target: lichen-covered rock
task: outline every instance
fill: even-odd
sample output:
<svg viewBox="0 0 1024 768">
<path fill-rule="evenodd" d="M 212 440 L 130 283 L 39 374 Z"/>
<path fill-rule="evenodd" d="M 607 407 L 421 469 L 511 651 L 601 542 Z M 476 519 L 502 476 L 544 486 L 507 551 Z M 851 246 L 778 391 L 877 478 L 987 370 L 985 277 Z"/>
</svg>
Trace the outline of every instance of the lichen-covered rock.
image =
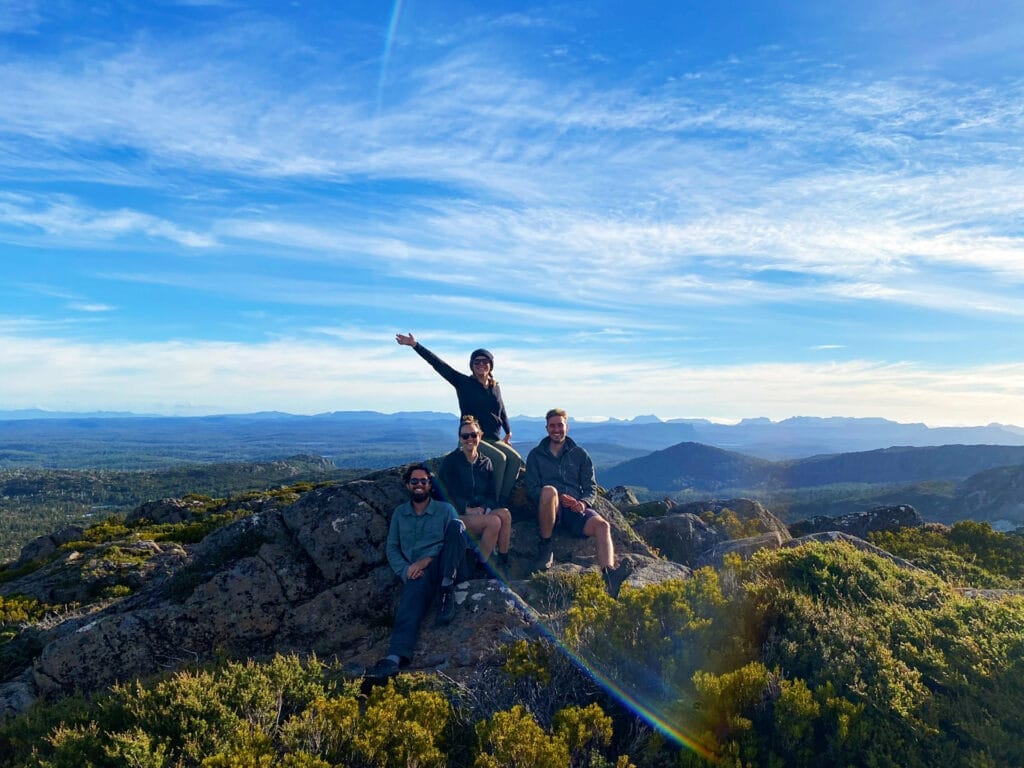
<svg viewBox="0 0 1024 768">
<path fill-rule="evenodd" d="M 282 512 L 283 521 L 298 543 L 328 582 L 334 584 L 364 575 L 385 560 L 384 548 L 391 514 L 394 508 L 409 498 L 397 470 L 376 480 L 358 480 L 339 486 L 313 490 Z"/>
<path fill-rule="evenodd" d="M 106 591 L 123 586 L 123 592 L 152 588 L 177 570 L 187 559 L 185 548 L 172 542 L 134 541 L 126 540 L 111 544 L 100 545 L 84 553 L 76 551 L 65 551 L 45 565 L 19 579 L 0 585 L 0 595 L 20 594 L 37 600 L 48 605 L 62 605 L 86 602 L 104 596 Z"/>
<path fill-rule="evenodd" d="M 645 519 L 662 517 L 674 512 L 676 508 L 676 504 L 670 499 L 667 498 L 662 500 L 639 503 L 632 506 L 622 508 L 622 513 L 631 519 Z"/>
<path fill-rule="evenodd" d="M 148 674 L 188 660 L 176 638 L 163 630 L 169 618 L 167 609 L 153 611 L 134 611 L 123 614 L 101 615 L 67 633 L 58 633 L 43 649 L 33 667 L 33 679 L 39 694 L 44 695 L 75 689 L 90 690 L 119 679 Z"/>
</svg>

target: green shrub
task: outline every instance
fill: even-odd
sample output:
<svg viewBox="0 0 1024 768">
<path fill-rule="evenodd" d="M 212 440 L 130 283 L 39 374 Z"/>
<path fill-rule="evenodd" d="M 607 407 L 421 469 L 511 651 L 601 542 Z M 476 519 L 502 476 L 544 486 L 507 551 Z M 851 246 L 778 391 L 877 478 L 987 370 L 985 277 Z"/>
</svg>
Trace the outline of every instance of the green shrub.
<svg viewBox="0 0 1024 768">
<path fill-rule="evenodd" d="M 530 713 L 521 706 L 517 705 L 508 711 L 496 713 L 490 720 L 479 723 L 476 728 L 480 746 L 480 750 L 473 768 L 566 768 L 570 763 L 569 749 L 563 739 L 547 735 Z"/>
<path fill-rule="evenodd" d="M 1024 537 L 993 531 L 989 524 L 961 520 L 948 529 L 926 528 L 904 528 L 896 531 L 874 532 L 868 536 L 873 543 L 922 567 L 933 571 L 957 585 L 985 588 L 1007 588 L 1024 587 Z"/>
<path fill-rule="evenodd" d="M 506 661 L 503 666 L 504 672 L 514 679 L 524 679 L 542 686 L 547 687 L 551 681 L 551 659 L 552 650 L 550 645 L 541 641 L 528 642 L 524 640 L 518 640 L 505 646 Z"/>
</svg>

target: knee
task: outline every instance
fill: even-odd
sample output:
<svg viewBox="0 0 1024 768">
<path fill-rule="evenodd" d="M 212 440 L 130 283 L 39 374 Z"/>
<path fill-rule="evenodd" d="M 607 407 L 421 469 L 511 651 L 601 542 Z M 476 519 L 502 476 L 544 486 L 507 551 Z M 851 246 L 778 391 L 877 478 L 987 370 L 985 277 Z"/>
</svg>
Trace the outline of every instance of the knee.
<svg viewBox="0 0 1024 768">
<path fill-rule="evenodd" d="M 595 516 L 590 519 L 588 528 L 589 527 L 591 531 L 591 535 L 595 537 L 603 537 L 609 535 L 611 529 L 607 520 L 599 516 Z"/>
<path fill-rule="evenodd" d="M 495 533 L 499 532 L 502 526 L 502 520 L 494 514 L 488 514 L 485 519 L 485 531 Z"/>
<path fill-rule="evenodd" d="M 540 503 L 543 504 L 546 502 L 550 503 L 553 500 L 557 500 L 559 495 L 557 488 L 551 485 L 546 485 L 542 487 L 540 494 Z"/>
<path fill-rule="evenodd" d="M 492 510 L 491 514 L 497 518 L 500 522 L 501 526 L 506 528 L 511 526 L 511 512 L 506 508 L 500 508 Z"/>
</svg>

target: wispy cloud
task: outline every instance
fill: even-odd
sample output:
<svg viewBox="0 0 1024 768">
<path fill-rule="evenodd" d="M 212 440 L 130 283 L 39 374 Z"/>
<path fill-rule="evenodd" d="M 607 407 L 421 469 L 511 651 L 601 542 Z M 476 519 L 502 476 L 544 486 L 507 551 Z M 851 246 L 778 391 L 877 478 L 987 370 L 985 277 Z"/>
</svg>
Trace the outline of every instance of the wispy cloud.
<svg viewBox="0 0 1024 768">
<path fill-rule="evenodd" d="M 212 238 L 183 228 L 165 219 L 132 209 L 98 210 L 64 194 L 54 197 L 31 200 L 24 196 L 0 198 L 0 232 L 7 241 L 31 243 L 45 238 L 47 242 L 65 247 L 94 245 L 120 239 L 138 236 L 165 240 L 191 248 L 211 247 L 216 243 Z"/>
</svg>

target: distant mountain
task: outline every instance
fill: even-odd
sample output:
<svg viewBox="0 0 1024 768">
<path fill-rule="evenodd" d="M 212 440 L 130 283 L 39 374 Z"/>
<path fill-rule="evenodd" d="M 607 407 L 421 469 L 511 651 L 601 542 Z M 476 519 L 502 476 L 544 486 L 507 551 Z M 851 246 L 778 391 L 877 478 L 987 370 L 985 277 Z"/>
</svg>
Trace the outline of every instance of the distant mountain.
<svg viewBox="0 0 1024 768">
<path fill-rule="evenodd" d="M 904 424 L 876 418 L 819 418 L 798 417 L 776 422 L 763 418 L 745 419 L 737 424 L 718 424 L 703 419 L 635 422 L 571 422 L 571 434 L 584 445 L 589 440 L 620 444 L 655 451 L 683 442 L 696 442 L 771 460 L 802 458 L 822 454 L 848 453 L 897 446 L 937 446 L 953 444 L 1024 445 L 1024 429 L 996 424 L 980 427 L 948 427 L 930 428 L 923 424 Z"/>
<path fill-rule="evenodd" d="M 998 530 L 1010 529 L 1019 526 L 1024 518 L 1024 464 L 1000 467 L 980 472 L 971 476 L 958 486 L 953 504 L 957 512 L 958 517 L 989 522 Z"/>
<path fill-rule="evenodd" d="M 687 442 L 628 461 L 604 471 L 598 480 L 605 486 L 626 485 L 641 487 L 660 492 L 672 492 L 684 490 L 715 491 L 722 488 L 759 489 L 803 488 L 848 483 L 874 484 L 912 483 L 930 480 L 959 481 L 984 470 L 1024 462 L 1024 446 L 952 445 L 933 447 L 898 447 L 778 462 L 773 462 L 696 443 Z"/>
<path fill-rule="evenodd" d="M 815 457 L 779 463 L 776 482 L 787 487 L 807 487 L 840 483 L 900 483 L 933 480 L 961 480 L 984 470 L 1024 462 L 1024 447 L 993 445 L 945 445 L 934 447 L 914 447 L 902 446 L 870 451 Z"/>
<path fill-rule="evenodd" d="M 602 472 L 597 479 L 604 486 L 627 485 L 643 487 L 664 492 L 692 489 L 714 492 L 724 488 L 759 488 L 769 482 L 777 465 L 772 462 L 694 442 L 685 442 L 615 466 Z"/>
</svg>

